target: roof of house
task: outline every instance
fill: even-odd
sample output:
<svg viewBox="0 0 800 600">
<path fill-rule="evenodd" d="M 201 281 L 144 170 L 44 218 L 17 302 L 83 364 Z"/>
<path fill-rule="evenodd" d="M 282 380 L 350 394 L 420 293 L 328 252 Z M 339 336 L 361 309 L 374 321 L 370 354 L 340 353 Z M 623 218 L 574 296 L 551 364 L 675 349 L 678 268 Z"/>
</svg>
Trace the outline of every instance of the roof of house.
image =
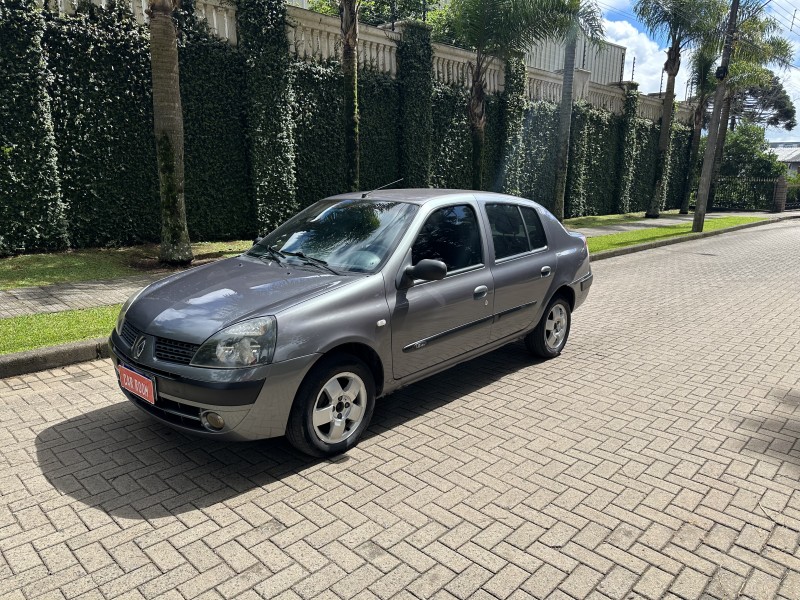
<svg viewBox="0 0 800 600">
<path fill-rule="evenodd" d="M 785 163 L 800 163 L 800 147 L 771 147 L 769 150 L 777 155 L 778 161 Z"/>
</svg>

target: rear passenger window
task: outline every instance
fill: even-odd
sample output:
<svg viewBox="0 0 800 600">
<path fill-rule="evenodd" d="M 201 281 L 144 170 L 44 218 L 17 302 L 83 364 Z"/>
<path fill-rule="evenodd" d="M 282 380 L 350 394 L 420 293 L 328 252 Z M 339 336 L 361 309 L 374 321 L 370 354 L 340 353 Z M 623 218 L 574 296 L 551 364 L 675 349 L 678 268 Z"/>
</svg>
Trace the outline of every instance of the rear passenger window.
<svg viewBox="0 0 800 600">
<path fill-rule="evenodd" d="M 536 210 L 529 207 L 520 207 L 525 223 L 532 249 L 538 249 L 547 246 L 547 241 L 542 223 Z"/>
<path fill-rule="evenodd" d="M 487 204 L 486 210 L 491 228 L 495 255 L 495 260 L 523 253 L 529 251 L 528 236 L 519 209 L 516 205 L 508 204 Z"/>
</svg>

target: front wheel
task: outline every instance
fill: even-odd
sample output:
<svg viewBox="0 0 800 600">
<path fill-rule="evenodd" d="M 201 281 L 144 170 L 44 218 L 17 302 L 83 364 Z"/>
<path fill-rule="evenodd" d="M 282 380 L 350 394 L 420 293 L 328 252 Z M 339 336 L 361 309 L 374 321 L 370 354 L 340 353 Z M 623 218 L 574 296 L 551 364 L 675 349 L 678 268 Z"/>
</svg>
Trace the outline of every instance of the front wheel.
<svg viewBox="0 0 800 600">
<path fill-rule="evenodd" d="M 371 420 L 375 401 L 375 387 L 373 377 L 368 367 L 356 357 L 343 355 L 326 358 L 312 368 L 299 388 L 290 414 L 286 436 L 291 445 L 309 455 L 321 457 L 342 453 L 355 445 Z"/>
<path fill-rule="evenodd" d="M 558 297 L 552 300 L 545 310 L 539 323 L 533 331 L 526 336 L 525 341 L 526 346 L 531 353 L 537 357 L 547 359 L 559 356 L 565 345 L 569 334 L 571 322 L 571 311 L 569 303 L 562 298 Z"/>
</svg>

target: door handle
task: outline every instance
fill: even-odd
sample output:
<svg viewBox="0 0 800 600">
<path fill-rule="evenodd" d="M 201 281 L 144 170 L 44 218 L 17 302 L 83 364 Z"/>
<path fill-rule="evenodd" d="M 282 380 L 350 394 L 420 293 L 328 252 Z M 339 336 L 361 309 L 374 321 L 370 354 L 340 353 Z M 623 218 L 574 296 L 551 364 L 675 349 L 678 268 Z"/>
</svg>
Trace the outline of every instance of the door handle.
<svg viewBox="0 0 800 600">
<path fill-rule="evenodd" d="M 488 293 L 488 286 L 482 285 L 475 288 L 473 294 L 474 299 L 480 299 L 486 297 Z"/>
<path fill-rule="evenodd" d="M 551 272 L 551 267 L 549 266 L 545 266 L 541 268 L 541 277 L 544 278 L 550 276 Z"/>
</svg>

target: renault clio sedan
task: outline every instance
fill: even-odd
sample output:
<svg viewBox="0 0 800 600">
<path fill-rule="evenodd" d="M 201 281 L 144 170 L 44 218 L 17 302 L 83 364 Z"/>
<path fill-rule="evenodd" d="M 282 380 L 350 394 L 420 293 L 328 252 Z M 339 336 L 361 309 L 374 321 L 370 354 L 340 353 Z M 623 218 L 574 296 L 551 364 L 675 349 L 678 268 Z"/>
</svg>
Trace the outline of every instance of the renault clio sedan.
<svg viewBox="0 0 800 600">
<path fill-rule="evenodd" d="M 313 204 L 261 239 L 240 256 L 177 273 L 143 288 L 123 305 L 109 343 L 120 387 L 130 401 L 157 419 L 183 431 L 220 439 L 251 440 L 284 435 L 299 450 L 318 457 L 340 453 L 355 445 L 369 423 L 378 397 L 521 338 L 533 354 L 544 359 L 559 356 L 568 340 L 572 313 L 586 298 L 593 279 L 585 237 L 568 231 L 545 209 L 535 202 L 511 196 L 471 191 L 408 189 L 338 195 Z"/>
</svg>

